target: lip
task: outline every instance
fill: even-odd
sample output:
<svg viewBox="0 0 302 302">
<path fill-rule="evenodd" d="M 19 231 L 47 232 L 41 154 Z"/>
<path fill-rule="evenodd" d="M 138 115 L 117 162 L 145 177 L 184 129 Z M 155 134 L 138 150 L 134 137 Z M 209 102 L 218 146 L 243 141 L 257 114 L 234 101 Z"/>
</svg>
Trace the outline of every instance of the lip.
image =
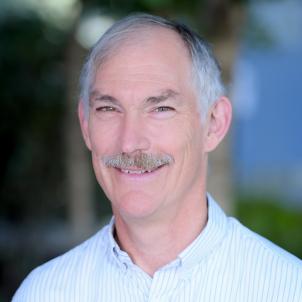
<svg viewBox="0 0 302 302">
<path fill-rule="evenodd" d="M 140 170 L 124 169 L 119 170 L 123 173 L 130 174 L 138 174 L 138 175 L 146 173 L 150 173 L 153 171 L 151 170 Z"/>
<path fill-rule="evenodd" d="M 155 176 L 166 166 L 168 165 L 164 164 L 152 170 L 148 170 L 136 168 L 129 168 L 127 169 L 113 168 L 118 172 L 119 176 L 120 176 L 127 179 L 140 180 L 149 179 Z"/>
</svg>

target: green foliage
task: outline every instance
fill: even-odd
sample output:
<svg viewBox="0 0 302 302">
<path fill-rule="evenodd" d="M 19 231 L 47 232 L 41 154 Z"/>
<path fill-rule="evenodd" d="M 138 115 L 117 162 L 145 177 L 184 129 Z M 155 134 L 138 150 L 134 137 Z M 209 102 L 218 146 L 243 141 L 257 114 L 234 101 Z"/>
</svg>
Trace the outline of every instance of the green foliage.
<svg viewBox="0 0 302 302">
<path fill-rule="evenodd" d="M 293 209 L 285 206 L 279 201 L 275 199 L 267 197 L 260 198 L 258 197 L 242 196 L 237 199 L 236 208 L 237 212 L 236 215 L 239 219 L 244 224 L 254 231 L 269 239 L 300 258 L 302 258 L 302 238 L 301 234 L 302 226 L 302 210 Z"/>
<path fill-rule="evenodd" d="M 252 16 L 250 16 L 248 24 L 245 29 L 243 33 L 243 35 L 245 38 L 245 43 L 255 48 L 269 49 L 273 47 L 276 43 L 273 36 L 270 31 L 270 30 L 266 25 L 261 23 L 258 19 Z"/>
<path fill-rule="evenodd" d="M 202 0 L 192 0 L 188 1 L 184 0 L 126 0 L 85 0 L 85 7 L 103 7 L 108 9 L 113 12 L 119 12 L 123 14 L 127 14 L 131 12 L 140 11 L 158 13 L 162 10 L 168 11 L 169 13 L 178 12 L 182 9 L 182 11 L 186 11 L 190 10 L 200 4 L 206 1 Z"/>
<path fill-rule="evenodd" d="M 1 215 L 14 222 L 20 222 L 21 216 L 29 219 L 33 216 L 39 217 L 47 214 L 46 205 L 59 204 L 54 202 L 59 196 L 62 177 L 61 147 L 60 142 L 62 133 L 61 129 L 64 95 L 64 51 L 64 34 L 55 30 L 43 22 L 37 16 L 33 15 L 9 15 L 0 21 L 0 83 L 1 99 L 0 122 L 0 134 L 2 138 L 2 155 L 0 161 L 0 179 Z"/>
</svg>

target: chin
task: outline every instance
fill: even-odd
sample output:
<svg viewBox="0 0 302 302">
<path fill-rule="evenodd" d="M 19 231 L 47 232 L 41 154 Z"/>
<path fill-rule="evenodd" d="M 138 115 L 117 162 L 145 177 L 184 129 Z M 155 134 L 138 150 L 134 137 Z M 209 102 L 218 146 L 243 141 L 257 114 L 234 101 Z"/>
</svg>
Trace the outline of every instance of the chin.
<svg viewBox="0 0 302 302">
<path fill-rule="evenodd" d="M 156 206 L 154 197 L 141 192 L 130 192 L 118 198 L 112 200 L 112 206 L 113 212 L 115 216 L 120 216 L 126 219 L 140 219 L 149 217 L 153 215 L 156 211 Z"/>
</svg>

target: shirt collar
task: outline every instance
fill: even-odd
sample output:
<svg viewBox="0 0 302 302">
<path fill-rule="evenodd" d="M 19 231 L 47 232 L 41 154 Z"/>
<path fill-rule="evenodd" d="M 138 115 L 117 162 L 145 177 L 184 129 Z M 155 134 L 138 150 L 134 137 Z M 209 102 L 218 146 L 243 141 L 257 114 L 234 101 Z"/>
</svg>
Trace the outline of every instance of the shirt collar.
<svg viewBox="0 0 302 302">
<path fill-rule="evenodd" d="M 178 256 L 181 261 L 181 265 L 185 268 L 189 268 L 197 264 L 210 254 L 222 241 L 226 234 L 227 230 L 227 217 L 223 211 L 215 201 L 210 194 L 207 194 L 208 212 L 208 217 L 207 224 L 196 239 L 183 251 Z"/>
<path fill-rule="evenodd" d="M 226 234 L 227 230 L 227 217 L 223 211 L 215 201 L 210 194 L 207 194 L 208 214 L 208 219 L 206 225 L 197 238 L 186 248 L 179 255 L 174 261 L 166 265 L 168 266 L 178 260 L 179 260 L 183 269 L 188 269 L 196 265 L 211 253 L 222 241 Z M 109 224 L 108 232 L 109 242 L 109 246 L 110 250 L 120 265 L 124 267 L 133 264 L 128 254 L 120 249 L 114 237 L 114 222 L 115 220 L 113 216 Z"/>
<path fill-rule="evenodd" d="M 121 266 L 123 269 L 128 267 L 127 266 L 132 262 L 130 258 L 127 253 L 121 250 L 119 246 L 114 237 L 114 227 L 115 219 L 113 215 L 109 223 L 108 233 L 109 243 L 110 254 L 112 255 L 117 262 L 119 266 Z"/>
</svg>

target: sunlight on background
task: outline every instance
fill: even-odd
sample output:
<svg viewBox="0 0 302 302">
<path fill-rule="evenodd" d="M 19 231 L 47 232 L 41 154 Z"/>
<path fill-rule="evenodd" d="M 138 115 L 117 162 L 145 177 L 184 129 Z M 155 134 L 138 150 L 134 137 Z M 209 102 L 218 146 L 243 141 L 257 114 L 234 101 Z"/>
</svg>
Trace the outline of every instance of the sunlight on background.
<svg viewBox="0 0 302 302">
<path fill-rule="evenodd" d="M 114 19 L 107 16 L 102 15 L 95 12 L 90 14 L 89 14 L 81 18 L 79 25 L 76 32 L 76 38 L 80 45 L 85 48 L 88 49 L 94 45 L 102 34 L 114 23 Z"/>
<path fill-rule="evenodd" d="M 55 26 L 61 29 L 65 29 L 71 26 L 71 25 L 80 12 L 81 8 L 80 2 L 76 0 L 10 0 L 1 0 L 3 1 L 0 5 L 3 11 L 8 10 L 12 10 L 15 12 L 27 10 L 32 10 L 39 14 L 45 21 L 50 22 Z"/>
</svg>

